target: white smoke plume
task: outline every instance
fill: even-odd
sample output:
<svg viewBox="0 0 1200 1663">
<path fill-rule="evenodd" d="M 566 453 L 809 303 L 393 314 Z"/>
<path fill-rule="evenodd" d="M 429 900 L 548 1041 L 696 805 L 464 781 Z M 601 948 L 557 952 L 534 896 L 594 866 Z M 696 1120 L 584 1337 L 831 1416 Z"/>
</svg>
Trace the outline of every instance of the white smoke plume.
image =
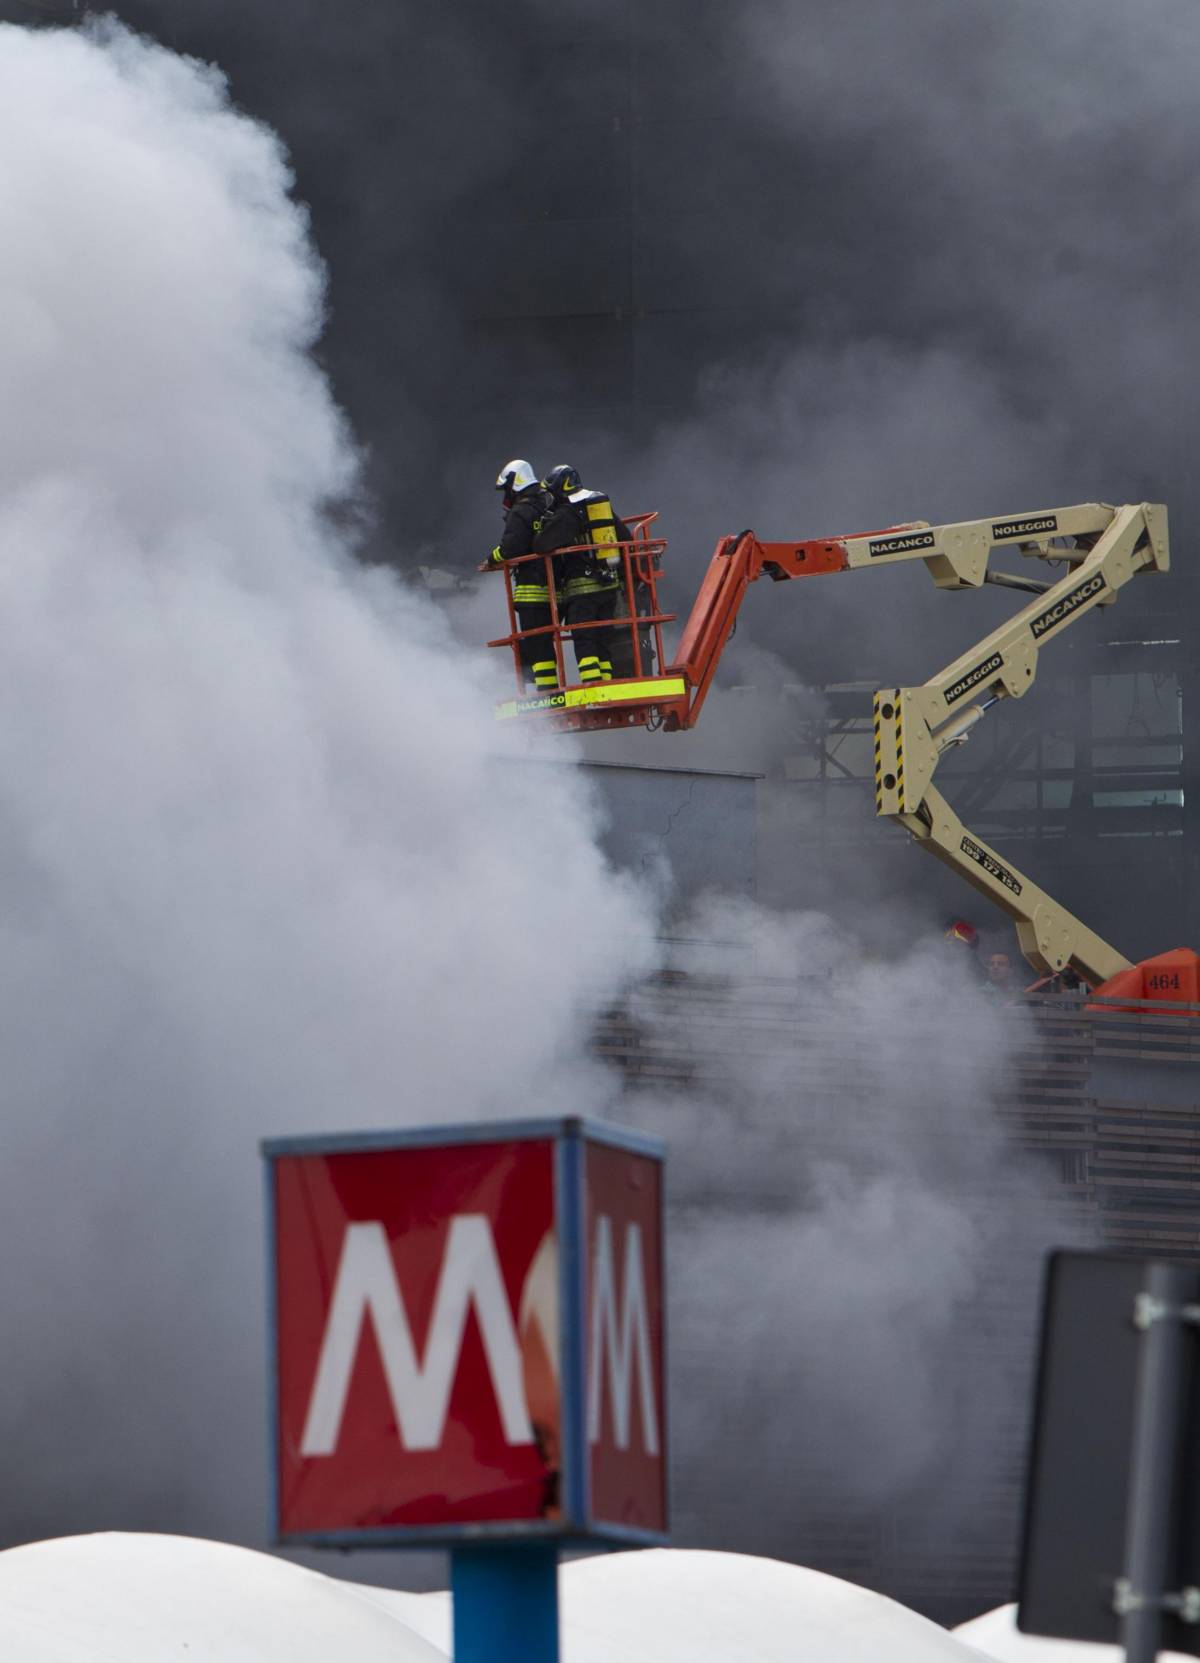
<svg viewBox="0 0 1200 1663">
<path fill-rule="evenodd" d="M 259 1136 L 593 1107 L 580 1019 L 647 964 L 653 930 L 630 883 L 608 869 L 593 839 L 594 809 L 574 769 L 516 769 L 495 754 L 490 708 L 497 668 L 460 650 L 430 606 L 357 565 L 332 509 L 355 500 L 359 457 L 312 352 L 323 325 L 324 280 L 278 139 L 231 107 L 221 75 L 111 25 L 80 33 L 0 32 L 0 658 L 0 1053 L 4 1059 L 4 1158 L 0 1183 L 0 1496 L 4 1537 L 99 1525 L 181 1528 L 260 1539 L 265 1487 Z"/>
</svg>

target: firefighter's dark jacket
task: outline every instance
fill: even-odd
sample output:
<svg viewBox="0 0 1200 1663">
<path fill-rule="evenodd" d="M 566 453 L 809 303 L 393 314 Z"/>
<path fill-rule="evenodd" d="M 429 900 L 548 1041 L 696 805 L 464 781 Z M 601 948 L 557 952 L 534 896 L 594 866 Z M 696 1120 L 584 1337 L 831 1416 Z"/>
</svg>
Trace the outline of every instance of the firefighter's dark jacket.
<svg viewBox="0 0 1200 1663">
<path fill-rule="evenodd" d="M 548 516 L 550 505 L 549 494 L 536 487 L 516 499 L 506 515 L 504 529 L 500 542 L 492 552 L 492 561 L 497 564 L 529 554 L 534 550 L 534 541 Z M 541 604 L 549 602 L 544 563 L 529 561 L 515 569 L 513 576 L 514 601 L 518 604 Z"/>
</svg>

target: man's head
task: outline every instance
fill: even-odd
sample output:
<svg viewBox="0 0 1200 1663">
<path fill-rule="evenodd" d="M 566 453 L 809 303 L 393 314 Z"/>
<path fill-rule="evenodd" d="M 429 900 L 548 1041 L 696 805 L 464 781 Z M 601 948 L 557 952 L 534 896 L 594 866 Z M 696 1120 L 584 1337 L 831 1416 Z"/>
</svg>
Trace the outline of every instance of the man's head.
<svg viewBox="0 0 1200 1663">
<path fill-rule="evenodd" d="M 559 464 L 550 470 L 543 481 L 544 486 L 551 492 L 557 501 L 562 501 L 575 492 L 581 489 L 581 480 L 578 470 L 571 464 Z"/>
<path fill-rule="evenodd" d="M 1006 985 L 1011 977 L 1012 966 L 1008 953 L 1001 951 L 997 951 L 990 954 L 987 961 L 987 972 L 989 980 L 1000 985 Z"/>
<path fill-rule="evenodd" d="M 522 459 L 514 459 L 505 464 L 496 480 L 496 490 L 502 493 L 502 502 L 505 510 L 509 509 L 516 500 L 538 486 L 537 476 L 530 463 Z"/>
</svg>

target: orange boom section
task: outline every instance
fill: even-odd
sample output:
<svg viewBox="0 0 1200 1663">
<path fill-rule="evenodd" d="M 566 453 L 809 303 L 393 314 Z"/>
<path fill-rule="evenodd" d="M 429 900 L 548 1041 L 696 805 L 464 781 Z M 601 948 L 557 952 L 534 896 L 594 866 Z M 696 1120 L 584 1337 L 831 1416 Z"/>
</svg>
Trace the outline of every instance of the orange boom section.
<svg viewBox="0 0 1200 1663">
<path fill-rule="evenodd" d="M 1117 1009 L 1134 1010 L 1149 1004 L 1167 1007 L 1198 1007 L 1192 1014 L 1200 1014 L 1200 955 L 1187 948 L 1177 948 L 1132 965 L 1095 988 L 1093 998 Z M 1117 1004 L 1117 1000 L 1133 1002 Z"/>
</svg>

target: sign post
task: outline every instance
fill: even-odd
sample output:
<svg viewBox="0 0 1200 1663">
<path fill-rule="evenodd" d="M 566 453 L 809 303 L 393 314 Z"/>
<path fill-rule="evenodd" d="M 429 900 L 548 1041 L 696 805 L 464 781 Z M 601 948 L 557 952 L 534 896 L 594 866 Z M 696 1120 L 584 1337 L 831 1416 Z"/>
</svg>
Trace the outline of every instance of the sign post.
<svg viewBox="0 0 1200 1663">
<path fill-rule="evenodd" d="M 662 1147 L 656 1140 L 579 1119 L 442 1127 L 409 1132 L 274 1140 L 264 1143 L 268 1221 L 273 1539 L 279 1544 L 356 1547 L 448 1545 L 451 1549 L 456 1661 L 466 1663 L 557 1663 L 557 1556 L 561 1543 L 653 1544 L 667 1539 L 667 1482 Z"/>
<path fill-rule="evenodd" d="M 557 1579 L 558 1547 L 551 1543 L 531 1543 L 511 1546 L 455 1546 L 451 1553 L 451 1580 L 453 1615 L 453 1657 L 497 1663 L 559 1663 L 559 1642 Z"/>
<path fill-rule="evenodd" d="M 1052 1254 L 1047 1280 L 1019 1586 L 1018 1626 L 1023 1632 L 1124 1645 L 1127 1663 L 1153 1663 L 1161 1648 L 1200 1655 L 1200 1349 L 1200 1271 L 1196 1267 L 1096 1253 Z"/>
</svg>

